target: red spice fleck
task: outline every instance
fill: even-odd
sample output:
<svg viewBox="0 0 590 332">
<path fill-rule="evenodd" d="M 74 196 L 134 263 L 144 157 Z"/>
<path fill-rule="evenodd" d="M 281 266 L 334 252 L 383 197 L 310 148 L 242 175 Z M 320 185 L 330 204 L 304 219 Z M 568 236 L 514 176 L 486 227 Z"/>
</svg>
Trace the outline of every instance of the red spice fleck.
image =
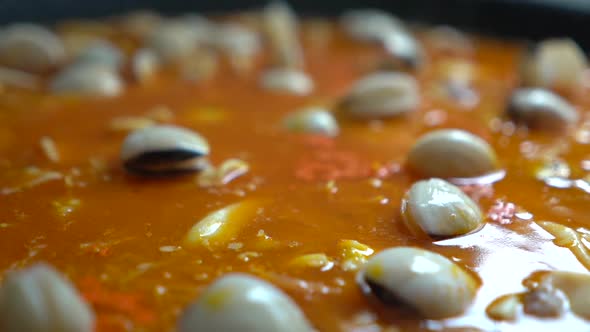
<svg viewBox="0 0 590 332">
<path fill-rule="evenodd" d="M 110 248 L 106 247 L 107 248 L 96 248 L 96 251 L 100 256 L 105 257 L 111 254 Z"/>
<path fill-rule="evenodd" d="M 492 184 L 474 184 L 470 185 L 460 186 L 463 192 L 469 196 L 475 201 L 478 201 L 483 198 L 491 198 L 494 194 L 494 190 Z"/>
<path fill-rule="evenodd" d="M 370 176 L 372 172 L 371 166 L 369 162 L 363 159 L 354 152 L 330 149 L 321 149 L 315 151 L 309 156 L 304 157 L 296 164 L 295 176 L 299 179 L 307 181 L 324 181 L 344 179 L 362 179 Z"/>
<path fill-rule="evenodd" d="M 98 255 L 102 257 L 106 257 L 112 254 L 112 251 L 110 247 L 110 245 L 111 244 L 99 242 L 101 243 L 94 243 L 83 247 L 80 249 L 84 252 Z"/>
<path fill-rule="evenodd" d="M 394 163 L 375 163 L 363 158 L 362 154 L 357 152 L 341 149 L 335 147 L 335 139 L 320 135 L 298 135 L 296 140 L 309 147 L 311 152 L 298 160 L 295 165 L 295 178 L 306 181 L 326 181 L 346 179 L 362 179 L 370 177 L 376 177 L 382 179 L 386 178 L 399 171 L 399 165 Z"/>
<path fill-rule="evenodd" d="M 516 212 L 516 208 L 515 204 L 509 202 L 505 202 L 501 200 L 497 200 L 490 208 L 487 215 L 489 219 L 497 223 L 504 225 L 510 224 L 513 222 L 513 218 Z"/>
<path fill-rule="evenodd" d="M 110 327 L 117 327 L 116 329 L 112 328 L 106 330 L 127 331 L 130 321 L 141 325 L 146 325 L 152 323 L 156 320 L 156 314 L 150 308 L 146 307 L 140 294 L 117 291 L 106 288 L 102 282 L 94 277 L 85 277 L 79 281 L 78 285 L 82 296 L 97 310 L 97 327 L 101 328 L 105 326 Z M 105 329 L 96 329 L 100 331 Z"/>
</svg>

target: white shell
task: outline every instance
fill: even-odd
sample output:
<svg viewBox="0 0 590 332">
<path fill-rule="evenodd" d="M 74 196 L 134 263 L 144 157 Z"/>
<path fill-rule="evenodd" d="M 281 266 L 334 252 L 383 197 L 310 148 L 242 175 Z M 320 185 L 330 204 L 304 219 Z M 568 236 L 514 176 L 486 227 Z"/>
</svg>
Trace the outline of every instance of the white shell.
<svg viewBox="0 0 590 332">
<path fill-rule="evenodd" d="M 466 178 L 484 175 L 495 170 L 497 165 L 497 161 L 495 153 L 490 145 L 484 140 L 464 130 L 452 129 L 443 129 L 430 132 L 419 138 L 409 152 L 407 162 L 407 166 L 414 171 L 425 177 L 454 178 Z"/>
<path fill-rule="evenodd" d="M 97 96 L 112 97 L 121 94 L 124 88 L 124 84 L 120 76 L 111 68 L 102 64 L 92 63 L 74 63 L 61 71 L 50 83 L 50 90 L 55 93 L 76 94 L 93 95 Z"/>
<path fill-rule="evenodd" d="M 577 122 L 579 117 L 575 108 L 567 101 L 551 91 L 539 88 L 523 88 L 515 91 L 511 97 L 508 110 L 508 114 L 516 121 L 521 122 L 534 129 L 557 130 L 561 130 L 573 125 Z"/>
<path fill-rule="evenodd" d="M 353 117 L 368 119 L 372 119 L 392 117 L 402 115 L 412 111 L 418 108 L 420 101 L 417 81 L 411 76 L 403 73 L 393 72 L 378 72 L 365 77 L 354 84 L 349 93 L 342 102 L 342 111 Z"/>
<path fill-rule="evenodd" d="M 145 48 L 139 49 L 133 54 L 131 61 L 131 70 L 135 79 L 140 82 L 143 82 L 150 79 L 156 73 L 160 66 L 159 58 L 155 52 L 150 49 Z"/>
<path fill-rule="evenodd" d="M 178 327 L 179 332 L 206 331 L 274 332 L 278 331 L 285 332 L 309 332 L 314 330 L 300 309 L 289 297 L 276 287 L 260 279 L 244 274 L 233 273 L 223 276 L 207 288 L 200 296 L 196 302 L 186 309 L 179 322 Z"/>
<path fill-rule="evenodd" d="M 262 87 L 269 90 L 297 95 L 306 95 L 312 92 L 314 88 L 313 80 L 304 72 L 299 70 L 288 68 L 276 68 L 266 71 L 263 75 L 261 81 Z"/>
<path fill-rule="evenodd" d="M 259 52 L 262 46 L 259 35 L 255 32 L 240 25 L 234 24 L 221 24 L 214 27 L 209 42 L 215 47 L 226 52 L 228 55 L 236 55 L 251 56 Z"/>
<path fill-rule="evenodd" d="M 52 267 L 44 264 L 38 264 L 27 269 L 8 273 L 0 290 L 0 331 L 7 332 L 90 332 L 94 330 L 94 315 L 88 306 L 80 297 L 72 285 L 58 274 Z"/>
<path fill-rule="evenodd" d="M 464 312 L 472 303 L 478 288 L 478 283 L 471 275 L 448 259 L 438 254 L 417 248 L 409 247 L 398 247 L 385 250 L 370 258 L 360 273 L 360 282 L 366 293 L 378 291 L 376 295 L 391 296 L 406 305 L 417 310 L 424 317 L 430 319 L 440 319 L 456 316 Z"/>
<path fill-rule="evenodd" d="M 411 68 L 416 68 L 422 64 L 424 56 L 424 51 L 418 40 L 408 32 L 404 30 L 395 31 L 384 37 L 383 42 L 384 47 L 388 54 L 401 61 L 403 65 L 407 66 Z"/>
<path fill-rule="evenodd" d="M 478 229 L 483 224 L 483 217 L 480 209 L 476 203 L 456 186 L 446 181 L 439 179 L 432 179 L 415 182 L 402 200 L 401 211 L 403 219 L 407 226 L 413 233 L 418 235 L 425 233 L 432 236 L 446 237 L 463 235 Z"/>
<path fill-rule="evenodd" d="M 318 107 L 310 107 L 287 115 L 283 121 L 285 128 L 293 132 L 320 134 L 331 136 L 336 136 L 339 131 L 339 127 L 333 115 L 328 111 Z"/>
<path fill-rule="evenodd" d="M 89 46 L 82 50 L 75 60 L 76 63 L 100 64 L 113 69 L 113 70 L 117 70 L 121 68 L 125 59 L 125 56 L 119 48 L 106 40 L 99 40 L 90 44 Z"/>
<path fill-rule="evenodd" d="M 561 39 L 548 39 L 541 42 L 536 46 L 534 50 L 525 60 L 523 67 L 522 80 L 524 85 L 549 88 L 572 89 L 579 86 L 582 75 L 588 65 L 588 61 L 582 49 L 573 40 L 566 38 Z"/>
<path fill-rule="evenodd" d="M 200 170 L 206 166 L 204 156 L 209 155 L 209 146 L 206 140 L 196 132 L 184 128 L 168 125 L 157 125 L 135 130 L 127 136 L 122 145 L 120 157 L 128 170 L 133 172 L 142 173 L 146 173 L 161 174 L 173 172 L 195 171 Z"/>
<path fill-rule="evenodd" d="M 388 13 L 380 10 L 372 9 L 359 9 L 346 12 L 341 16 L 341 24 L 344 29 L 351 37 L 360 41 L 375 42 L 381 42 L 391 33 L 400 30 L 404 30 L 403 24 L 399 19 Z"/>
<path fill-rule="evenodd" d="M 274 66 L 292 68 L 303 68 L 304 62 L 303 51 L 299 39 L 298 30 L 298 19 L 292 8 L 284 1 L 271 1 L 264 9 L 262 15 L 262 20 L 265 37 L 269 46 Z"/>
<path fill-rule="evenodd" d="M 0 63 L 7 66 L 33 72 L 44 72 L 61 63 L 65 57 L 65 48 L 59 37 L 49 30 L 39 25 L 24 23 L 9 26 L 0 31 Z"/>
<path fill-rule="evenodd" d="M 210 30 L 206 20 L 187 17 L 162 22 L 150 33 L 146 40 L 145 47 L 154 51 L 162 62 L 167 63 L 188 57 L 196 50 L 200 43 L 206 39 Z"/>
<path fill-rule="evenodd" d="M 449 26 L 442 25 L 434 27 L 426 33 L 430 45 L 439 52 L 457 56 L 471 56 L 475 51 L 475 45 L 469 36 L 461 31 Z"/>
</svg>

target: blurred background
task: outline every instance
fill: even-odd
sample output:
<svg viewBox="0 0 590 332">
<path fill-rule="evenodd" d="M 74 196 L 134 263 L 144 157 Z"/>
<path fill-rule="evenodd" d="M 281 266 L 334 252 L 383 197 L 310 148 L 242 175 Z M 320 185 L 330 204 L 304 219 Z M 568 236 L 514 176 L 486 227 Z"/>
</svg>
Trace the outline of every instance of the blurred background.
<svg viewBox="0 0 590 332">
<path fill-rule="evenodd" d="M 371 7 L 385 9 L 407 20 L 430 23 L 453 25 L 467 30 L 506 37 L 522 37 L 534 39 L 563 36 L 570 36 L 580 43 L 586 50 L 590 50 L 590 0 L 391 0 L 387 1 L 371 0 L 367 1 L 353 0 L 293 0 L 289 3 L 302 15 L 335 15 L 346 9 Z M 245 0 L 67 0 L 0 0 L 0 24 L 18 21 L 52 22 L 60 19 L 82 17 L 100 17 L 123 13 L 138 9 L 151 9 L 167 14 L 173 14 L 191 11 L 212 13 L 260 7 L 269 1 Z"/>
</svg>

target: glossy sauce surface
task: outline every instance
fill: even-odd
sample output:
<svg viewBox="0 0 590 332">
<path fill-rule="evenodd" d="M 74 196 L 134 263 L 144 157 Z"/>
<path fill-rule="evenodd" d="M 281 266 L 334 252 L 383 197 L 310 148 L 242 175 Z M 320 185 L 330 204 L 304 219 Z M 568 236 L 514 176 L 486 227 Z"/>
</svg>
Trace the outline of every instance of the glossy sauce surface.
<svg viewBox="0 0 590 332">
<path fill-rule="evenodd" d="M 570 179 L 584 179 L 590 173 L 589 132 L 583 129 L 589 103 L 586 90 L 570 97 L 582 117 L 579 127 L 564 135 L 533 132 L 515 126 L 504 117 L 507 96 L 518 84 L 518 64 L 523 48 L 517 44 L 473 37 L 475 52 L 472 56 L 453 56 L 435 50 L 424 31 L 417 34 L 427 50 L 428 63 L 414 75 L 420 80 L 421 109 L 403 117 L 380 121 L 362 121 L 339 118 L 340 134 L 335 138 L 289 133 L 280 125 L 285 115 L 305 106 L 334 106 L 356 80 L 377 67 L 386 56 L 378 46 L 351 41 L 334 24 L 324 27 L 327 37 L 319 41 L 312 37 L 312 23 L 304 23 L 302 39 L 307 70 L 316 84 L 310 96 L 294 96 L 263 90 L 259 85 L 260 74 L 268 65 L 267 55 L 258 57 L 253 70 L 236 74 L 223 59 L 218 70 L 210 79 L 198 82 L 181 81 L 173 73 L 163 72 L 153 81 L 142 85 L 130 84 L 124 95 L 110 99 L 56 96 L 4 87 L 0 99 L 0 270 L 21 267 L 43 259 L 70 277 L 98 314 L 98 331 L 171 331 L 181 310 L 217 277 L 230 271 L 246 272 L 265 278 L 293 297 L 319 331 L 380 331 L 456 330 L 471 327 L 487 331 L 563 330 L 582 331 L 589 323 L 569 314 L 561 318 L 541 320 L 522 315 L 515 323 L 496 323 L 485 315 L 485 307 L 499 296 L 524 290 L 521 282 L 535 270 L 588 271 L 569 249 L 554 245 L 552 236 L 534 222 L 548 220 L 566 225 L 587 234 L 590 192 L 582 187 L 555 188 L 536 178 L 538 168 L 557 159 L 571 168 Z M 471 235 L 445 240 L 413 237 L 404 227 L 399 212 L 403 194 L 417 178 L 403 168 L 407 152 L 419 135 L 437 128 L 460 128 L 471 132 L 492 143 L 506 176 L 493 184 L 465 187 L 487 215 L 485 227 Z M 356 271 L 343 271 L 339 241 L 350 239 L 366 244 L 377 252 L 398 245 L 417 246 L 440 253 L 477 275 L 482 285 L 473 306 L 461 317 L 440 321 L 426 321 L 406 308 L 388 308 L 363 296 L 355 281 Z M 126 133 L 114 131 L 110 125 L 115 117 L 147 114 L 156 107 L 165 107 L 174 114 L 166 122 L 195 130 L 209 140 L 212 164 L 239 157 L 250 165 L 249 173 L 223 186 L 201 189 L 193 175 L 170 178 L 144 179 L 125 173 L 118 155 Z M 208 248 L 183 248 L 183 240 L 191 226 L 209 213 L 242 200 L 257 207 L 234 239 Z M 443 80 L 437 68 L 450 58 L 472 64 L 473 90 L 477 98 L 466 105 L 436 94 L 434 86 Z M 323 253 L 333 262 L 319 267 L 301 267 L 289 262 L 301 255 Z M 50 161 L 39 146 L 41 137 L 50 137 L 59 152 L 58 161 Z M 47 173 L 51 179 L 38 185 L 34 182 Z M 120 43 L 133 46 L 135 41 L 121 37 Z M 492 212 L 504 212 L 503 219 Z"/>
</svg>

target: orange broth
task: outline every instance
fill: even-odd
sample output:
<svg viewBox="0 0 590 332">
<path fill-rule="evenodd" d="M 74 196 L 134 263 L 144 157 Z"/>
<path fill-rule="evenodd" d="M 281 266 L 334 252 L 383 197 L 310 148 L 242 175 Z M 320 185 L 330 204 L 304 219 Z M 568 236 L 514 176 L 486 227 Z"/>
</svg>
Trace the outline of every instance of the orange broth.
<svg viewBox="0 0 590 332">
<path fill-rule="evenodd" d="M 485 315 L 485 307 L 500 295 L 525 290 L 522 281 L 534 271 L 553 269 L 586 272 L 586 268 L 568 249 L 553 244 L 552 236 L 534 223 L 545 219 L 584 230 L 590 229 L 590 194 L 578 188 L 553 188 L 536 178 L 534 171 L 548 159 L 560 158 L 571 167 L 573 179 L 588 176 L 590 155 L 581 127 L 564 136 L 526 131 L 511 124 L 504 116 L 507 95 L 518 85 L 518 64 L 523 48 L 517 43 L 474 37 L 475 54 L 467 59 L 475 68 L 474 90 L 480 98 L 470 107 L 433 95 L 429 88 L 437 81 L 436 64 L 452 56 L 436 51 L 420 33 L 429 55 L 425 68 L 417 72 L 422 98 L 420 109 L 408 116 L 384 121 L 358 121 L 339 118 L 341 133 L 335 139 L 287 133 L 280 123 L 286 114 L 305 106 L 334 106 L 356 80 L 376 67 L 385 56 L 378 46 L 353 42 L 332 24 L 326 43 L 318 45 L 304 28 L 303 42 L 307 70 L 317 86 L 311 96 L 299 97 L 263 90 L 259 83 L 260 72 L 269 64 L 266 54 L 257 58 L 255 68 L 243 74 L 234 73 L 224 60 L 212 78 L 199 82 L 183 81 L 170 72 L 163 72 L 146 85 L 130 84 L 123 96 L 110 99 L 60 96 L 7 88 L 0 95 L 0 271 L 27 266 L 36 261 L 50 262 L 71 279 L 98 315 L 97 331 L 170 331 L 182 309 L 216 278 L 230 271 L 246 272 L 270 281 L 293 297 L 319 331 L 397 331 L 439 330 L 456 331 L 528 331 L 555 330 L 580 331 L 586 322 L 570 315 L 544 320 L 523 316 L 513 323 L 496 323 Z M 401 197 L 417 178 L 404 169 L 405 155 L 419 135 L 437 128 L 462 128 L 482 137 L 493 145 L 507 176 L 490 186 L 471 188 L 481 194 L 478 202 L 485 213 L 498 201 L 513 204 L 519 217 L 509 213 L 504 223 L 488 218 L 484 229 L 466 236 L 444 240 L 413 237 L 404 227 L 399 214 Z M 482 283 L 474 304 L 461 317 L 431 322 L 402 307 L 388 308 L 364 296 L 355 282 L 357 271 L 343 271 L 338 243 L 344 239 L 356 240 L 377 251 L 401 245 L 422 247 L 442 254 L 476 275 Z M 115 116 L 142 115 L 161 104 L 174 112 L 170 123 L 196 130 L 210 142 L 212 163 L 217 164 L 228 158 L 239 158 L 250 164 L 250 172 L 221 187 L 200 188 L 192 175 L 169 178 L 146 179 L 130 175 L 122 167 L 118 154 L 126 133 L 108 129 Z M 259 204 L 256 214 L 227 245 L 210 248 L 183 249 L 183 239 L 191 226 L 212 211 L 243 200 Z M 297 267 L 289 263 L 293 258 L 312 253 L 325 253 L 335 264 L 329 268 Z M 306 177 L 301 169 L 320 159 L 327 169 L 353 167 L 345 177 L 319 171 Z M 39 139 L 50 136 L 60 154 L 59 162 L 48 161 L 39 146 Z M 570 98 L 584 118 L 590 103 L 583 93 Z M 50 170 L 60 177 L 37 185 L 30 185 L 31 179 Z"/>
</svg>

